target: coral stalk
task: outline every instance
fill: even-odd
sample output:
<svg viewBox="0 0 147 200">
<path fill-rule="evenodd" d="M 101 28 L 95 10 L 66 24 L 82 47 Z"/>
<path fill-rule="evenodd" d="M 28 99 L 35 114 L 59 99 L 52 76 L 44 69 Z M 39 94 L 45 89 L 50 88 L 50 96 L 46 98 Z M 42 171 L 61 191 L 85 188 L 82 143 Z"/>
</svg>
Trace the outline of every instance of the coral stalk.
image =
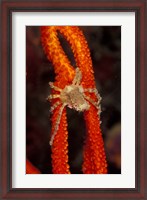
<svg viewBox="0 0 147 200">
<path fill-rule="evenodd" d="M 40 174 L 40 171 L 28 160 L 26 160 L 26 174 Z"/>
<path fill-rule="evenodd" d="M 100 96 L 97 94 L 96 87 L 94 79 L 94 73 L 90 53 L 87 42 L 82 32 L 78 27 L 74 26 L 45 26 L 41 28 L 41 34 L 42 44 L 45 52 L 48 58 L 53 64 L 56 75 L 51 98 L 52 105 L 58 105 L 58 102 L 55 96 L 61 100 L 61 105 L 52 107 L 54 108 L 52 115 L 52 135 L 56 128 L 57 130 L 53 141 L 52 148 L 52 159 L 53 173 L 62 174 L 66 174 L 70 173 L 70 169 L 68 162 L 68 137 L 67 126 L 66 111 L 64 105 L 63 108 L 63 112 L 60 113 L 62 105 L 64 104 L 76 110 L 80 109 L 84 112 L 84 116 L 86 124 L 87 132 L 84 150 L 84 155 L 83 168 L 83 173 L 88 174 L 103 174 L 107 173 L 107 166 L 103 140 L 100 125 L 100 108 L 99 104 L 100 100 Z M 60 43 L 58 38 L 57 31 L 61 33 L 69 43 L 73 52 L 76 63 L 78 70 L 76 71 L 70 62 L 63 50 Z M 73 99 L 73 94 L 79 94 L 79 98 Z M 67 97 L 70 99 L 67 102 Z M 57 121 L 59 121 L 58 125 L 57 127 Z M 77 102 L 78 106 L 74 103 Z M 60 89 L 61 91 L 60 95 L 59 93 Z M 59 112 L 61 116 L 59 117 Z"/>
</svg>

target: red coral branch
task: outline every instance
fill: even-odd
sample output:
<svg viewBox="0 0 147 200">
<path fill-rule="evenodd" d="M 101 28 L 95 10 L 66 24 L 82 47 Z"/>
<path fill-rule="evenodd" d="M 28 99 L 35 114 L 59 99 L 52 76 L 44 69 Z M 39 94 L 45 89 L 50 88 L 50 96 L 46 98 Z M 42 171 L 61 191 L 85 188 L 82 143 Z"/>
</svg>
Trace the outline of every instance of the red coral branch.
<svg viewBox="0 0 147 200">
<path fill-rule="evenodd" d="M 76 63 L 82 75 L 81 85 L 83 89 L 92 88 L 96 90 L 96 87 L 94 79 L 94 75 L 90 53 L 86 40 L 82 32 L 78 27 L 60 26 L 45 26 L 41 28 L 42 35 L 41 37 L 44 50 L 49 60 L 53 63 L 56 76 L 55 80 L 54 85 L 66 91 L 65 87 L 70 86 L 74 92 L 77 88 L 71 85 L 76 74 L 74 67 L 71 64 L 64 52 L 61 46 L 57 35 L 57 31 L 60 31 L 69 43 L 73 52 Z M 91 174 L 94 173 L 103 174 L 107 173 L 107 166 L 103 140 L 101 131 L 100 126 L 100 118 L 98 114 L 96 114 L 100 112 L 100 107 L 95 106 L 95 103 L 90 103 L 90 109 L 85 108 L 84 113 L 84 117 L 86 122 L 87 132 L 87 137 L 85 142 L 84 153 L 83 169 L 83 173 L 87 173 Z M 53 141 L 52 150 L 52 157 L 53 173 L 61 173 L 63 174 L 70 173 L 68 162 L 68 144 L 67 140 L 68 136 L 67 127 L 66 111 L 64 107 L 57 132 Z M 62 104 L 53 111 L 52 120 L 52 136 L 56 125 L 56 121 L 60 118 L 58 116 Z M 82 96 L 86 95 L 94 102 L 99 102 L 100 97 L 93 93 L 87 94 L 86 91 Z M 72 99 L 70 99 L 71 105 L 68 104 L 68 106 L 74 108 L 75 104 Z M 51 93 L 60 95 L 58 94 L 60 93 L 53 89 Z M 53 105 L 57 102 L 57 99 L 52 99 L 51 101 Z M 67 98 L 64 102 L 62 97 L 61 103 L 67 102 Z M 68 92 L 65 96 L 65 98 L 67 94 L 71 98 L 71 94 Z M 79 92 L 80 96 L 82 93 Z M 78 97 L 77 100 L 78 103 Z"/>
<path fill-rule="evenodd" d="M 28 160 L 26 160 L 26 174 L 40 174 L 40 171 Z"/>
</svg>

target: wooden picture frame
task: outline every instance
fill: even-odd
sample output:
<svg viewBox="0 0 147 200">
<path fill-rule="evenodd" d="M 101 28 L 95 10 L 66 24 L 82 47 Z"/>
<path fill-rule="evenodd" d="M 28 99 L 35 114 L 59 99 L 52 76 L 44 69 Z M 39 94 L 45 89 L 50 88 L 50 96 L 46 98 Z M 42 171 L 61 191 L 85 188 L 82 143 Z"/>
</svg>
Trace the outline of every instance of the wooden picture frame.
<svg viewBox="0 0 147 200">
<path fill-rule="evenodd" d="M 83 1 L 82 0 L 76 1 L 71 0 L 67 1 L 63 0 L 55 1 L 33 1 L 3 0 L 1 3 L 1 25 L 2 29 L 1 38 L 1 79 L 0 89 L 2 102 L 1 107 L 2 120 L 1 121 L 1 173 L 1 199 L 46 199 L 44 198 L 53 199 L 118 199 L 122 198 L 127 199 L 147 199 L 147 159 L 145 149 L 145 143 L 147 140 L 145 133 L 146 127 L 145 119 L 146 109 L 145 99 L 146 95 L 146 72 L 145 65 L 147 62 L 146 51 L 147 53 L 147 27 L 146 22 L 147 20 L 146 15 L 147 13 L 146 0 L 135 0 L 129 1 L 125 0 L 111 1 L 108 0 L 104 1 L 91 1 L 87 0 Z M 135 151 L 136 155 L 135 188 L 133 189 L 125 188 L 127 189 L 105 189 L 107 188 L 99 189 L 57 189 L 16 189 L 12 188 L 12 121 L 12 50 L 12 12 L 38 12 L 36 11 L 43 12 L 62 12 L 70 11 L 75 12 L 82 12 L 86 11 L 93 12 L 131 12 L 135 12 L 136 18 L 136 33 L 135 40 L 136 46 L 135 50 L 136 56 L 136 60 L 135 91 L 136 89 L 135 102 L 136 115 L 135 117 L 136 123 L 135 127 L 136 147 Z"/>
</svg>

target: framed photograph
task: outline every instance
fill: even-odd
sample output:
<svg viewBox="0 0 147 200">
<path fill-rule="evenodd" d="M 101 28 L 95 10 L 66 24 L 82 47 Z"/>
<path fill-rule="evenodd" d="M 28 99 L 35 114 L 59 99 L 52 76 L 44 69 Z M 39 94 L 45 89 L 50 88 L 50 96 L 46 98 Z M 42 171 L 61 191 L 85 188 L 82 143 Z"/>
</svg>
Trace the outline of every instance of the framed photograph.
<svg viewBox="0 0 147 200">
<path fill-rule="evenodd" d="M 1 1 L 1 24 L 2 28 L 1 41 L 1 114 L 1 181 L 1 199 L 80 199 L 117 199 L 121 198 L 130 199 L 143 199 L 147 198 L 145 144 L 146 140 L 145 131 L 145 118 L 146 108 L 145 104 L 146 74 L 145 66 L 147 62 L 145 54 L 147 50 L 146 41 L 147 37 L 146 16 L 146 1 L 141 0 L 123 1 L 41 1 L 14 1 Z"/>
</svg>

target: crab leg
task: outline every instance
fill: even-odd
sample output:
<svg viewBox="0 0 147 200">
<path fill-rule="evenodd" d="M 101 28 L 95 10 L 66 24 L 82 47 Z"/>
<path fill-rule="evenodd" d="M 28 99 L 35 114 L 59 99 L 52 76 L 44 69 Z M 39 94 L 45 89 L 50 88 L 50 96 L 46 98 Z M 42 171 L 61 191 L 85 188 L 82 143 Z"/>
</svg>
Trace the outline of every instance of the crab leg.
<svg viewBox="0 0 147 200">
<path fill-rule="evenodd" d="M 94 88 L 84 88 L 84 92 L 97 93 L 98 93 L 96 89 Z"/>
<path fill-rule="evenodd" d="M 52 94 L 54 95 L 49 95 L 47 98 L 48 101 L 52 100 L 50 99 L 55 99 L 60 97 L 60 94 Z"/>
<path fill-rule="evenodd" d="M 62 114 L 64 107 L 65 109 L 66 104 L 63 104 L 60 109 L 58 115 L 57 121 L 56 121 L 53 133 L 50 140 L 49 144 L 52 146 L 54 138 L 57 133 L 59 126 Z"/>
<path fill-rule="evenodd" d="M 97 97 L 98 99 L 99 104 L 101 100 L 102 99 L 98 92 L 96 88 L 84 88 L 84 92 L 94 93 Z"/>
<path fill-rule="evenodd" d="M 53 105 L 52 107 L 51 105 L 50 112 L 53 112 L 61 103 L 62 102 L 58 101 L 54 104 Z"/>
<path fill-rule="evenodd" d="M 53 84 L 53 82 L 49 82 L 50 87 L 56 91 L 57 91 L 61 92 L 63 90 Z"/>
<path fill-rule="evenodd" d="M 75 71 L 75 76 L 72 82 L 72 85 L 79 85 L 81 81 L 82 77 L 82 74 L 79 68 L 76 68 Z"/>
<path fill-rule="evenodd" d="M 99 104 L 99 100 L 98 102 L 94 102 L 91 98 L 85 95 L 84 94 L 84 98 L 88 100 L 98 111 L 98 115 L 100 115 L 101 111 L 101 106 Z"/>
</svg>

